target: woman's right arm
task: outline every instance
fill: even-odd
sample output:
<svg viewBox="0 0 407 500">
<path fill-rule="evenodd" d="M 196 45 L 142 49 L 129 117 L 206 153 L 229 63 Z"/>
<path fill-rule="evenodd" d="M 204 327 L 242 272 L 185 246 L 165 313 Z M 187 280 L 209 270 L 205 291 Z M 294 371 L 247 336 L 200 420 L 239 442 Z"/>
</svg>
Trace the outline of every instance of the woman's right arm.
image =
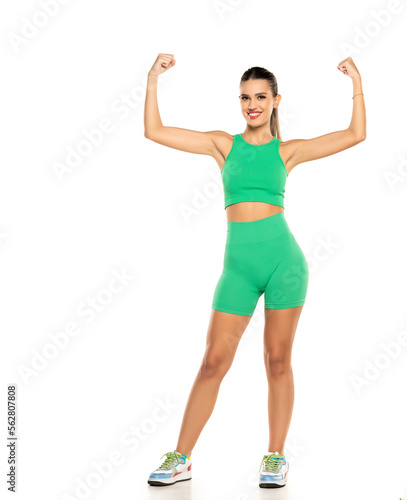
<svg viewBox="0 0 407 500">
<path fill-rule="evenodd" d="M 192 153 L 209 155 L 214 157 L 220 154 L 217 145 L 224 140 L 225 132 L 219 131 L 215 131 L 203 132 L 180 128 L 163 126 L 159 112 L 157 98 L 157 82 L 159 75 L 168 69 L 174 66 L 175 60 L 171 54 L 162 54 L 160 53 L 148 74 L 144 116 L 145 137 L 160 144 L 176 149 Z"/>
</svg>

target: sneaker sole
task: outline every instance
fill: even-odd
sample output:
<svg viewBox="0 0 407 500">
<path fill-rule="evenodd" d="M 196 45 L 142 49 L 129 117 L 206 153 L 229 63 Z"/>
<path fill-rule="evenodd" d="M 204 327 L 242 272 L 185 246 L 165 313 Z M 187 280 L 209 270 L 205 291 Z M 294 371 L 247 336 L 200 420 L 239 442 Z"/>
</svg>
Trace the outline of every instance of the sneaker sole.
<svg viewBox="0 0 407 500">
<path fill-rule="evenodd" d="M 259 483 L 259 487 L 268 488 L 276 488 L 283 487 L 286 485 L 287 479 L 283 479 L 285 480 L 275 481 L 260 481 Z"/>
<path fill-rule="evenodd" d="M 148 484 L 154 486 L 167 486 L 175 484 L 175 483 L 190 480 L 192 479 L 192 473 L 191 471 L 187 471 L 175 476 L 175 481 L 174 478 L 169 478 L 161 480 L 155 479 L 148 479 Z"/>
</svg>

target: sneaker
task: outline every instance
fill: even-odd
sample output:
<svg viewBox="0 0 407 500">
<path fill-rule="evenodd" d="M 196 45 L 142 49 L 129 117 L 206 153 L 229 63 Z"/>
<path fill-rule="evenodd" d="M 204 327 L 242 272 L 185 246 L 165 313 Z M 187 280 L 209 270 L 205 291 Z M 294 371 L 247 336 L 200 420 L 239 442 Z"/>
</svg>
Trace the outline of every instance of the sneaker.
<svg viewBox="0 0 407 500">
<path fill-rule="evenodd" d="M 263 456 L 262 462 L 259 470 L 260 474 L 259 479 L 259 487 L 273 487 L 273 488 L 285 486 L 287 481 L 287 474 L 289 469 L 289 465 L 284 455 L 282 455 L 277 452 L 272 452 Z"/>
<path fill-rule="evenodd" d="M 185 454 L 181 454 L 174 450 L 173 452 L 165 453 L 166 458 L 162 464 L 155 470 L 151 473 L 148 479 L 148 484 L 155 486 L 162 486 L 171 485 L 177 482 L 189 480 L 192 478 L 192 470 L 191 472 L 192 463 L 190 459 L 191 455 L 188 458 Z"/>
</svg>

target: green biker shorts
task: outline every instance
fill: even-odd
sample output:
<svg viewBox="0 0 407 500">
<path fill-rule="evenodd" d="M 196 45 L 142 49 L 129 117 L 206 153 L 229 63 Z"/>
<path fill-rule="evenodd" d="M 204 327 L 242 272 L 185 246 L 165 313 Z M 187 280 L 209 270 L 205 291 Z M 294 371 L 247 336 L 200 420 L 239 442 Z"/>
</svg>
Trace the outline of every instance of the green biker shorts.
<svg viewBox="0 0 407 500">
<path fill-rule="evenodd" d="M 252 316 L 257 305 L 258 300 L 264 292 L 264 302 L 265 308 L 274 309 L 281 309 L 297 307 L 303 305 L 305 301 L 308 287 L 309 269 L 307 261 L 285 218 L 284 211 L 262 219 L 245 222 L 227 222 L 227 233 L 222 272 L 215 289 L 212 304 L 213 309 L 229 313 Z"/>
</svg>

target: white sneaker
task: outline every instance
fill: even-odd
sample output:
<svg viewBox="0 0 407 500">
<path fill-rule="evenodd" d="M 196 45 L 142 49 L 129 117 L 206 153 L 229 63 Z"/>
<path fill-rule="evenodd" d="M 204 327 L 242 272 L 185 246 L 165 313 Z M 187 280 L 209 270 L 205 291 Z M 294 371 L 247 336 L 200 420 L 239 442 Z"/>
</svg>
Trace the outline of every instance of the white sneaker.
<svg viewBox="0 0 407 500">
<path fill-rule="evenodd" d="M 259 479 L 259 487 L 282 487 L 286 485 L 289 465 L 284 455 L 282 455 L 277 452 L 272 452 L 263 456 L 262 462 L 259 470 L 260 474 Z"/>
<path fill-rule="evenodd" d="M 148 479 L 148 485 L 161 486 L 171 485 L 177 482 L 188 480 L 192 478 L 192 470 L 191 472 L 192 462 L 190 459 L 191 455 L 189 457 L 174 450 L 173 452 L 165 453 L 166 458 L 162 464 L 155 470 L 151 473 Z"/>
</svg>

